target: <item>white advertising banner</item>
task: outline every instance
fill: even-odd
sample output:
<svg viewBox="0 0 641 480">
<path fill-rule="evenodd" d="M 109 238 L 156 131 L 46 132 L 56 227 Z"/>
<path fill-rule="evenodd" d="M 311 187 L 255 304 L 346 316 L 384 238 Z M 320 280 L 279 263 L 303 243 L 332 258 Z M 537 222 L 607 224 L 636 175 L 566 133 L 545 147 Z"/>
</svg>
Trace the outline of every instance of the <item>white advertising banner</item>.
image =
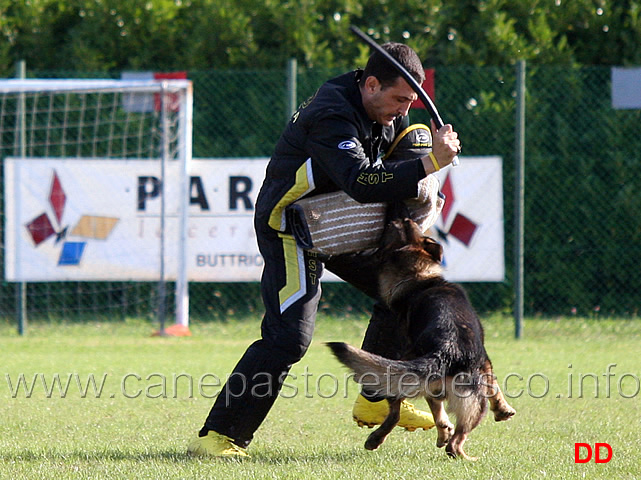
<svg viewBox="0 0 641 480">
<path fill-rule="evenodd" d="M 179 251 L 179 162 L 167 162 L 165 171 L 166 185 L 165 199 L 161 194 L 161 162 L 148 160 L 7 158 L 4 163 L 5 195 L 5 281 L 154 281 L 159 278 L 161 249 L 165 251 L 165 279 L 176 280 Z M 254 203 L 263 180 L 267 158 L 253 159 L 194 159 L 191 164 L 187 232 L 187 273 L 189 281 L 216 282 L 259 281 L 262 270 L 262 258 L 258 252 L 253 226 Z M 455 281 L 502 281 L 504 276 L 501 159 L 497 157 L 463 157 L 460 167 L 445 169 L 441 178 L 442 189 L 448 196 L 444 213 L 432 232 L 444 245 L 447 277 Z M 165 207 L 164 236 L 161 234 L 161 203 Z"/>
<path fill-rule="evenodd" d="M 163 243 L 165 255 L 165 279 L 176 279 L 179 242 L 179 162 L 166 162 L 165 235 L 161 238 L 161 162 L 146 160 L 71 159 L 10 159 L 5 160 L 5 240 L 6 244 L 5 277 L 8 281 L 125 280 L 158 280 L 160 270 L 160 252 Z M 188 279 L 192 281 L 253 281 L 260 277 L 263 259 L 258 253 L 253 227 L 253 205 L 264 176 L 267 159 L 219 160 L 193 160 L 190 185 L 190 200 L 187 233 L 187 259 Z"/>
<path fill-rule="evenodd" d="M 446 196 L 445 206 L 430 235 L 442 244 L 444 252 L 444 275 L 448 280 L 456 282 L 502 282 L 505 278 L 503 198 L 502 175 L 502 158 L 497 156 L 485 157 L 461 157 L 461 162 L 459 166 L 442 170 L 438 174 L 441 185 L 441 190 Z"/>
</svg>

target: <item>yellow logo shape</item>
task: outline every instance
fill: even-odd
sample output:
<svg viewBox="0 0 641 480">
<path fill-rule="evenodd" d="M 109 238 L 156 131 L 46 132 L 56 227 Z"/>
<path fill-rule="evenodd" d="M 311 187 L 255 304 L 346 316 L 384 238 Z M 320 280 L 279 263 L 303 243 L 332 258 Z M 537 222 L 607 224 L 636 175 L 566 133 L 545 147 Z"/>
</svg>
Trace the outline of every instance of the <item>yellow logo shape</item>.
<svg viewBox="0 0 641 480">
<path fill-rule="evenodd" d="M 104 240 L 109 236 L 119 219 L 114 217 L 95 216 L 89 215 L 83 215 L 78 222 L 70 234 L 88 238 Z"/>
</svg>

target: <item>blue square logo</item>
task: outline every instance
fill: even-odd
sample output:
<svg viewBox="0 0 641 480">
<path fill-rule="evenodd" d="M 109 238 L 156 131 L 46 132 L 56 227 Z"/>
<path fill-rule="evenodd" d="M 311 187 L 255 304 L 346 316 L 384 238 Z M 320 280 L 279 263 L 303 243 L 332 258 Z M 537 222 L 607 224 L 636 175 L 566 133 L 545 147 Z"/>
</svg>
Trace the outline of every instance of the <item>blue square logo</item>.
<svg viewBox="0 0 641 480">
<path fill-rule="evenodd" d="M 62 249 L 59 259 L 58 265 L 78 265 L 82 256 L 86 243 L 87 242 L 65 242 Z"/>
</svg>

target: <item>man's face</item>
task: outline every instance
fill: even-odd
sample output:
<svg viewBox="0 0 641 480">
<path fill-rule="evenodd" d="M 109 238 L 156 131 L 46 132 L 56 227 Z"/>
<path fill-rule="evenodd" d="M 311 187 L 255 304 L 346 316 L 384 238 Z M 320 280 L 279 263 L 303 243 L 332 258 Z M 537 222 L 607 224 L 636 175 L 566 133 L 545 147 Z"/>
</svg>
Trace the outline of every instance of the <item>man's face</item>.
<svg viewBox="0 0 641 480">
<path fill-rule="evenodd" d="M 361 89 L 363 104 L 367 112 L 370 119 L 384 126 L 390 126 L 396 117 L 407 115 L 411 104 L 419 97 L 416 94 L 405 80 L 400 77 L 390 86 L 383 88 L 377 78 L 370 76 L 365 81 L 364 88 Z"/>
</svg>

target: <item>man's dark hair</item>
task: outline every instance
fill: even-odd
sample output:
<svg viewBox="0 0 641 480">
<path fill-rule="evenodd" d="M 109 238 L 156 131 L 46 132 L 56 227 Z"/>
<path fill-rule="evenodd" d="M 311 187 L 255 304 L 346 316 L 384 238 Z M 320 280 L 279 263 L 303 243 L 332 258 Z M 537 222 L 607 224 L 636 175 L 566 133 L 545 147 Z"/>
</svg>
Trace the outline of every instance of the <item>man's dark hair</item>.
<svg viewBox="0 0 641 480">
<path fill-rule="evenodd" d="M 410 47 L 405 44 L 390 42 L 382 45 L 382 48 L 386 51 L 402 65 L 420 85 L 425 79 L 425 72 L 421 61 L 416 52 Z M 376 77 L 381 84 L 382 88 L 388 87 L 395 83 L 400 74 L 392 64 L 380 53 L 375 51 L 369 58 L 363 73 L 362 79 L 364 80 L 370 76 Z"/>
</svg>

